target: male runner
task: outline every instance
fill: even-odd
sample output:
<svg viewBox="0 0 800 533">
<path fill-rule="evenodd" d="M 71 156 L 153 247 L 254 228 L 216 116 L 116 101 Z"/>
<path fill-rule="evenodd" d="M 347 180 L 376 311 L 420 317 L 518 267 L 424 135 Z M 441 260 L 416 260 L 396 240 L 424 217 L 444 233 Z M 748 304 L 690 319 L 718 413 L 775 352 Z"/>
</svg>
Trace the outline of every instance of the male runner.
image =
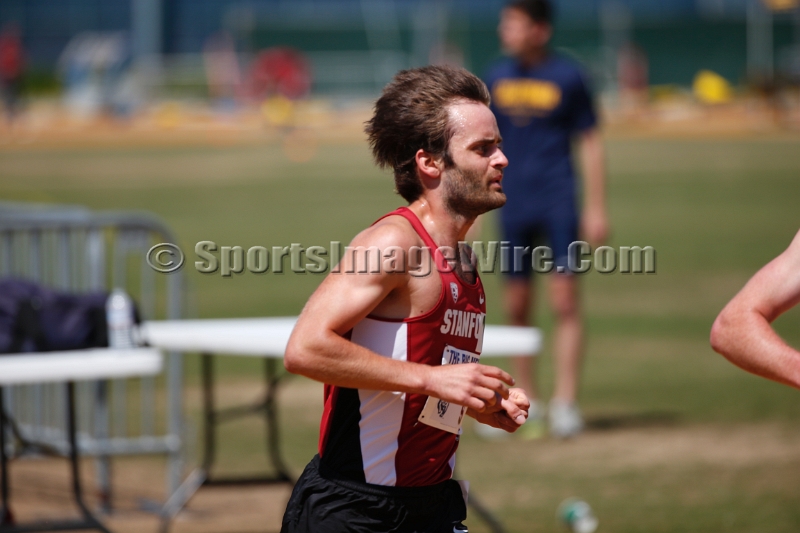
<svg viewBox="0 0 800 533">
<path fill-rule="evenodd" d="M 510 57 L 496 64 L 488 73 L 487 81 L 492 97 L 492 105 L 510 164 L 503 184 L 509 200 L 501 212 L 502 239 L 525 253 L 519 269 L 514 269 L 505 276 L 505 304 L 508 321 L 514 325 L 528 325 L 534 292 L 531 277 L 531 249 L 544 243 L 552 249 L 555 271 L 549 278 L 550 300 L 555 316 L 554 348 L 556 361 L 556 383 L 548 413 L 550 433 L 558 437 L 569 437 L 582 431 L 583 420 L 576 404 L 582 355 L 583 328 L 580 312 L 577 276 L 570 274 L 567 257 L 569 244 L 578 240 L 577 187 L 571 157 L 571 142 L 577 139 L 583 166 L 583 208 L 581 220 L 581 237 L 593 245 L 602 244 L 608 232 L 605 195 L 604 152 L 590 95 L 581 72 L 574 63 L 550 51 L 548 45 L 552 32 L 552 8 L 547 0 L 519 0 L 508 3 L 501 13 L 499 36 L 504 50 Z M 531 398 L 529 423 L 522 431 L 524 436 L 534 437 L 540 431 L 544 410 L 536 400 L 538 396 L 531 358 L 517 357 L 513 363 L 519 384 Z"/>
<path fill-rule="evenodd" d="M 291 336 L 285 355 L 286 369 L 325 383 L 325 400 L 318 454 L 308 465 L 294 489 L 283 520 L 282 533 L 370 532 L 439 533 L 465 531 L 466 504 L 460 483 L 451 480 L 464 412 L 484 423 L 512 432 L 525 422 L 529 403 L 521 389 L 509 389 L 514 379 L 500 368 L 479 364 L 485 317 L 485 295 L 470 251 L 458 247 L 477 216 L 506 203 L 501 181 L 507 160 L 500 149 L 500 138 L 484 83 L 465 70 L 438 65 L 399 72 L 380 97 L 366 129 L 377 164 L 394 169 L 395 189 L 410 204 L 381 218 L 354 238 L 341 264 L 341 273 L 331 273 L 309 299 Z M 369 254 L 380 253 L 381 269 L 368 268 Z M 424 268 L 427 249 L 436 269 Z"/>
<path fill-rule="evenodd" d="M 758 271 L 743 288 L 725 307 L 714 322 L 711 332 L 711 344 L 714 349 L 740 368 L 757 375 L 800 389 L 800 351 L 786 344 L 770 326 L 777 317 L 800 302 L 800 232 L 798 232 L 787 250 Z"/>
</svg>

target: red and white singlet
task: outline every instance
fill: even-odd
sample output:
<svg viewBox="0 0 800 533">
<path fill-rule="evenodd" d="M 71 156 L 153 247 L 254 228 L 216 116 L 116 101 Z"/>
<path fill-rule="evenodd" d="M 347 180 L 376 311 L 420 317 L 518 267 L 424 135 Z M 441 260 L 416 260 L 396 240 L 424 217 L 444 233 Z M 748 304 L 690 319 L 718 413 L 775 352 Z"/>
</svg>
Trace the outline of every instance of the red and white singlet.
<svg viewBox="0 0 800 533">
<path fill-rule="evenodd" d="M 348 479 L 377 485 L 406 487 L 425 486 L 443 482 L 452 477 L 459 435 L 420 422 L 419 417 L 428 399 L 426 395 L 336 387 L 326 384 L 324 411 L 321 422 L 319 453 L 323 465 Z M 485 316 L 485 297 L 481 282 L 476 273 L 475 284 L 467 284 L 451 271 L 444 258 L 416 215 L 409 208 L 402 207 L 381 218 L 396 215 L 406 218 L 431 251 L 438 269 L 442 286 L 439 300 L 435 307 L 423 315 L 405 319 L 364 318 L 349 333 L 350 340 L 385 357 L 435 366 L 441 365 L 445 351 L 451 348 L 478 356 L 482 347 Z"/>
</svg>

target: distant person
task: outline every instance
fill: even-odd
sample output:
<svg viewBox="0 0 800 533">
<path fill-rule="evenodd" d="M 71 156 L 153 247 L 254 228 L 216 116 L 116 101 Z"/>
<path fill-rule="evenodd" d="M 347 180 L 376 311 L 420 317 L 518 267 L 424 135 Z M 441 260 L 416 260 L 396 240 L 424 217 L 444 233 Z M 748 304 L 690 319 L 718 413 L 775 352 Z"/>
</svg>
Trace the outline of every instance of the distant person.
<svg viewBox="0 0 800 533">
<path fill-rule="evenodd" d="M 573 62 L 552 52 L 548 47 L 552 32 L 552 7 L 546 0 L 521 0 L 508 3 L 501 13 L 499 35 L 503 49 L 510 57 L 492 66 L 486 79 L 492 95 L 492 109 L 496 115 L 509 165 L 505 175 L 504 186 L 508 199 L 500 214 L 502 237 L 512 246 L 527 250 L 521 269 L 505 273 L 505 305 L 508 321 L 513 325 L 529 325 L 534 297 L 530 249 L 543 243 L 552 248 L 556 270 L 549 278 L 550 300 L 555 316 L 554 348 L 556 363 L 556 385 L 547 413 L 550 433 L 557 437 L 571 437 L 582 431 L 584 424 L 577 403 L 583 348 L 583 332 L 577 276 L 568 271 L 568 246 L 580 237 L 595 246 L 603 244 L 609 231 L 605 192 L 604 150 L 591 97 L 582 72 Z M 519 433 L 532 438 L 542 433 L 545 413 L 533 374 L 534 367 L 530 358 L 514 358 L 515 376 L 532 401 L 528 424 Z M 578 215 L 578 186 L 573 167 L 571 144 L 576 141 L 583 169 L 583 216 Z"/>
<path fill-rule="evenodd" d="M 241 77 L 238 58 L 236 54 L 235 45 L 232 37 L 224 31 L 212 35 L 205 42 L 203 52 L 203 59 L 209 93 L 212 100 L 223 108 L 235 108 L 235 101 L 241 82 Z"/>
<path fill-rule="evenodd" d="M 501 141 L 485 84 L 465 70 L 438 65 L 399 72 L 379 98 L 366 129 L 377 164 L 393 170 L 396 190 L 409 204 L 389 213 L 356 236 L 350 246 L 357 251 L 345 255 L 340 273 L 330 273 L 310 298 L 300 316 L 286 348 L 284 363 L 289 371 L 326 383 L 318 455 L 310 462 L 294 488 L 283 519 L 282 533 L 388 532 L 451 533 L 467 530 L 462 523 L 467 514 L 463 487 L 452 478 L 464 414 L 508 432 L 516 431 L 527 418 L 528 400 L 507 372 L 478 362 L 482 350 L 486 303 L 474 255 L 461 244 L 477 216 L 504 205 L 506 198 L 501 183 L 508 162 L 500 148 Z M 375 252 L 385 258 L 390 251 L 397 261 L 375 268 L 355 268 Z M 416 250 L 429 249 L 436 268 L 419 271 Z"/>
<path fill-rule="evenodd" d="M 645 51 L 633 42 L 629 42 L 620 47 L 617 58 L 617 72 L 618 90 L 622 113 L 631 116 L 635 117 L 645 111 L 649 96 L 648 60 Z"/>
<path fill-rule="evenodd" d="M 0 33 L 0 93 L 8 122 L 12 122 L 19 109 L 19 104 L 22 85 L 23 63 L 23 47 L 19 27 L 15 22 L 6 25 Z"/>
<path fill-rule="evenodd" d="M 711 330 L 711 344 L 713 349 L 741 368 L 759 376 L 800 389 L 800 352 L 783 341 L 770 325 L 779 316 L 800 302 L 800 232 L 798 232 L 787 249 L 756 273 L 743 288 L 725 307 L 716 319 Z"/>
</svg>

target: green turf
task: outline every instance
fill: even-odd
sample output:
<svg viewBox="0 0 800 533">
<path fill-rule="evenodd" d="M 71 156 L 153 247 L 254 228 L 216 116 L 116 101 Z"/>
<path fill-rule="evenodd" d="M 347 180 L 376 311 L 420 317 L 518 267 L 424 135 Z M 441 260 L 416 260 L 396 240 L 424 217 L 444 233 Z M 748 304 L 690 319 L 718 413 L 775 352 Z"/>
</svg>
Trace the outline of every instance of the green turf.
<svg viewBox="0 0 800 533">
<path fill-rule="evenodd" d="M 658 251 L 656 275 L 588 274 L 582 278 L 588 336 L 588 352 L 582 401 L 595 432 L 639 428 L 643 431 L 691 431 L 708 426 L 735 429 L 769 423 L 792 429 L 800 417 L 800 398 L 795 391 L 743 373 L 709 350 L 707 336 L 716 313 L 756 270 L 786 247 L 798 228 L 800 141 L 744 140 L 609 140 L 610 200 L 613 229 L 610 246 L 652 246 Z M 253 246 L 326 245 L 333 240 L 346 242 L 371 221 L 402 203 L 392 192 L 391 177 L 374 169 L 363 145 L 322 146 L 316 159 L 300 165 L 287 161 L 276 146 L 65 151 L 31 149 L 0 152 L 0 193 L 5 200 L 74 203 L 100 209 L 144 209 L 158 214 L 176 233 L 190 260 L 187 271 L 195 304 L 192 312 L 199 317 L 295 315 L 322 278 L 312 274 L 198 274 L 191 266 L 193 244 L 204 239 L 223 245 Z M 560 498 L 577 494 L 593 503 L 605 531 L 624 532 L 787 532 L 800 530 L 798 456 L 737 467 L 718 464 L 645 465 L 605 470 L 564 464 L 548 470 L 516 457 L 538 454 L 542 443 L 501 443 L 508 453 L 465 434 L 460 460 L 478 493 L 503 513 L 511 531 L 559 531 L 553 515 Z M 287 456 L 296 471 L 315 449 L 317 409 L 301 416 L 285 407 Z M 232 443 L 221 449 L 223 465 L 240 470 L 256 463 L 263 431 L 253 423 L 231 427 Z M 219 364 L 225 383 L 252 381 L 259 372 L 257 360 L 227 358 Z M 485 274 L 490 323 L 502 323 L 498 276 Z M 776 327 L 790 342 L 800 346 L 800 311 L 795 310 L 778 320 Z M 552 389 L 549 345 L 542 359 L 542 388 Z M 197 358 L 188 356 L 187 383 L 197 384 Z M 539 305 L 540 324 L 548 334 L 553 322 L 544 305 Z M 483 239 L 497 237 L 493 217 L 485 222 Z M 478 521 L 470 531 L 488 531 Z"/>
</svg>

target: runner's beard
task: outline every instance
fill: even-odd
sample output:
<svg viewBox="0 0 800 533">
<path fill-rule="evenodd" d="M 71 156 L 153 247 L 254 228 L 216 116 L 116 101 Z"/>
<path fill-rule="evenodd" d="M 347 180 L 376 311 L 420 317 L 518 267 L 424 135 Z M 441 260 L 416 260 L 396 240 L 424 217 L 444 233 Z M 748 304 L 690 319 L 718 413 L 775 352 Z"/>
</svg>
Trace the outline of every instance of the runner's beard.
<svg viewBox="0 0 800 533">
<path fill-rule="evenodd" d="M 488 188 L 478 171 L 466 170 L 456 166 L 446 170 L 447 178 L 443 183 L 445 194 L 445 206 L 451 214 L 469 219 L 473 219 L 482 214 L 502 206 L 506 203 L 506 194 L 500 190 Z"/>
</svg>

